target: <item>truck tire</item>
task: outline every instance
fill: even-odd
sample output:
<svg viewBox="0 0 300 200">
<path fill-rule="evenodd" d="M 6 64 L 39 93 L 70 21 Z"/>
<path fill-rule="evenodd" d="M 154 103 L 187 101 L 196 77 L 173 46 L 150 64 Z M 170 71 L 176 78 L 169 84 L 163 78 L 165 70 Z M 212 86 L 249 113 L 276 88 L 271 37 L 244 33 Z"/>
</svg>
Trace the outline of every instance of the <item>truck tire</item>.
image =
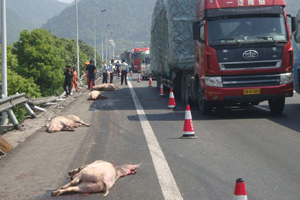
<svg viewBox="0 0 300 200">
<path fill-rule="evenodd" d="M 187 105 L 189 104 L 189 100 L 188 89 L 189 89 L 187 84 L 184 77 L 183 79 L 182 77 L 181 82 L 181 99 L 183 103 L 183 104 Z"/>
<path fill-rule="evenodd" d="M 275 99 L 270 99 L 268 100 L 269 106 L 270 111 L 275 114 L 280 114 L 282 113 L 285 106 L 285 98 L 279 98 Z"/>
<path fill-rule="evenodd" d="M 199 82 L 199 97 L 198 102 L 200 113 L 203 115 L 208 115 L 210 114 L 212 110 L 212 106 L 210 102 L 209 102 L 204 99 L 202 93 L 203 95 L 203 89 L 202 91 L 201 86 Z"/>
</svg>

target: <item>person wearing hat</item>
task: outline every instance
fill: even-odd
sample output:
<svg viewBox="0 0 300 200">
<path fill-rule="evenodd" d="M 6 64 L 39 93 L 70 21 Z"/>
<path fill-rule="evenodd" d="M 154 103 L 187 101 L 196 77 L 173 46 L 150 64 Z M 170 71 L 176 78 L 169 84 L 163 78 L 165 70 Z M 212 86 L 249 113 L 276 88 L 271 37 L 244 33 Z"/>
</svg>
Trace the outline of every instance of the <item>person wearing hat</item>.
<svg viewBox="0 0 300 200">
<path fill-rule="evenodd" d="M 73 77 L 73 73 L 71 69 L 70 70 L 70 66 L 67 65 L 64 71 L 65 80 L 64 81 L 63 87 L 66 93 L 66 96 L 70 95 L 71 91 L 71 85 Z M 68 85 L 68 89 L 67 87 Z"/>
</svg>

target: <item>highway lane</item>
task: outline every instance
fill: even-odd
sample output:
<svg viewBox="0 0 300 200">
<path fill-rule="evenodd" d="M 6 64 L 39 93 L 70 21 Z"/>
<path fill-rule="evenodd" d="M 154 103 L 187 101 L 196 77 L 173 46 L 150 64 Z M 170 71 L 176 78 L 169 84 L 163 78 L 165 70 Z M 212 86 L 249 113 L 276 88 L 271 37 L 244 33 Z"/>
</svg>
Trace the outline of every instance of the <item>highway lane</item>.
<svg viewBox="0 0 300 200">
<path fill-rule="evenodd" d="M 266 110 L 268 105 L 264 103 L 256 107 L 252 107 L 229 109 L 219 109 L 213 112 L 211 116 L 201 116 L 196 107 L 192 107 L 192 114 L 196 134 L 199 138 L 192 140 L 183 140 L 178 138 L 182 135 L 185 108 L 176 97 L 177 108 L 175 111 L 167 109 L 168 97 L 162 98 L 158 96 L 158 90 L 154 87 L 148 87 L 148 80 L 137 84 L 135 76 L 132 85 L 165 157 L 169 168 L 184 199 L 233 199 L 234 186 L 236 178 L 244 177 L 249 199 L 270 199 L 274 200 L 291 199 L 300 199 L 299 188 L 299 129 L 299 117 L 300 99 L 298 94 L 287 100 L 287 105 L 283 115 L 273 116 Z M 101 199 L 102 194 L 72 194 L 59 197 L 50 197 L 51 192 L 64 184 L 69 180 L 67 171 L 98 159 L 104 159 L 117 165 L 128 163 L 142 163 L 138 173 L 118 180 L 105 199 L 164 199 L 157 175 L 130 91 L 128 87 L 119 85 L 119 80 L 115 79 L 116 85 L 120 86 L 120 90 L 113 92 L 105 92 L 108 100 L 89 102 L 84 95 L 74 101 L 70 106 L 63 110 L 62 114 L 75 114 L 81 117 L 84 121 L 92 122 L 93 126 L 89 128 L 81 127 L 74 132 L 61 132 L 53 134 L 44 133 L 44 127 L 28 139 L 8 156 L 0 161 L 0 179 L 5 180 L 0 189 L 0 199 Z"/>
</svg>

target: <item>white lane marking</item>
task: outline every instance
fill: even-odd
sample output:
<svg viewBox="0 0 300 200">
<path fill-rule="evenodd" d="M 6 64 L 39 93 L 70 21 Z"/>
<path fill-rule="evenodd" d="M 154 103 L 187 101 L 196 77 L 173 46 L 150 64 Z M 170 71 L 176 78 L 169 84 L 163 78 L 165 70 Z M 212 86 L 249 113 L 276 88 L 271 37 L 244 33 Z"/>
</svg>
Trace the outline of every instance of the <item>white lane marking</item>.
<svg viewBox="0 0 300 200">
<path fill-rule="evenodd" d="M 128 85 L 130 89 L 132 97 L 134 101 L 139 119 L 145 136 L 152 159 L 158 178 L 162 191 L 165 200 L 183 200 L 183 199 L 171 171 L 164 155 L 161 149 L 154 132 L 141 105 L 137 96 L 134 90 L 130 81 L 128 81 Z"/>
</svg>

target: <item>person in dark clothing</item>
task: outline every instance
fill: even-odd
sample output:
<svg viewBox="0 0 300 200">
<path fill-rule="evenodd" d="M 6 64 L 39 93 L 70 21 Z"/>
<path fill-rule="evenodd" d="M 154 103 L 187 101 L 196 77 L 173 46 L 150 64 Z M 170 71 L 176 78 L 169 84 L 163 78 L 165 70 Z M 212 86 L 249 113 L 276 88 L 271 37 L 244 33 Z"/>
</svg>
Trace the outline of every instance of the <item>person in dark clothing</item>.
<svg viewBox="0 0 300 200">
<path fill-rule="evenodd" d="M 91 82 L 93 86 L 95 75 L 97 70 L 95 65 L 93 63 L 95 62 L 92 60 L 90 60 L 90 64 L 88 66 L 87 64 L 86 71 L 88 71 L 89 77 L 88 89 L 92 89 L 90 88 L 91 86 Z"/>
<path fill-rule="evenodd" d="M 116 73 L 118 80 L 120 76 L 120 65 L 119 61 L 117 61 L 116 68 Z"/>
<path fill-rule="evenodd" d="M 65 70 L 64 72 L 65 80 L 63 86 L 64 89 L 66 93 L 66 96 L 70 95 L 71 91 L 71 86 L 73 77 L 73 73 L 71 69 L 70 70 L 70 66 L 67 65 Z M 68 85 L 68 89 L 67 87 Z"/>
</svg>

